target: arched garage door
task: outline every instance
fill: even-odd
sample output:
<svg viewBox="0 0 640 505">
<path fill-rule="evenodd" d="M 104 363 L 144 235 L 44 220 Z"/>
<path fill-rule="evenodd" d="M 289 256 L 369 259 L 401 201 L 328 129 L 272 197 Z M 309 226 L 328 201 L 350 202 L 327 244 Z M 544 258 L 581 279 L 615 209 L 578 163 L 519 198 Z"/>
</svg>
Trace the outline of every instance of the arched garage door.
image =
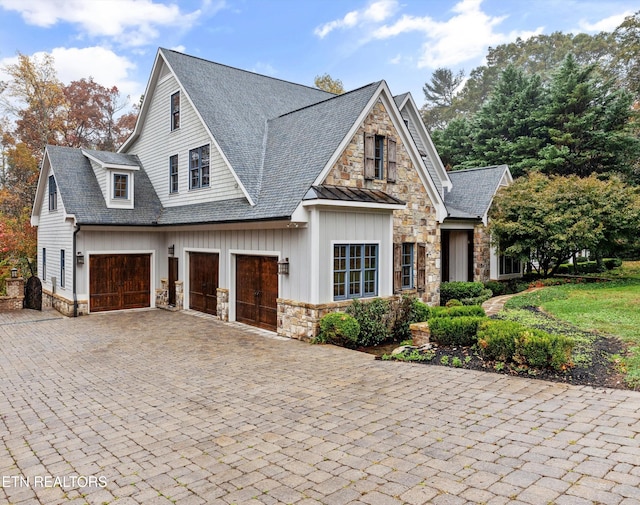
<svg viewBox="0 0 640 505">
<path fill-rule="evenodd" d="M 89 273 L 90 281 L 89 291 L 90 295 L 90 311 L 94 312 L 149 307 L 151 302 L 151 254 L 102 254 L 90 256 L 90 269 Z"/>
</svg>

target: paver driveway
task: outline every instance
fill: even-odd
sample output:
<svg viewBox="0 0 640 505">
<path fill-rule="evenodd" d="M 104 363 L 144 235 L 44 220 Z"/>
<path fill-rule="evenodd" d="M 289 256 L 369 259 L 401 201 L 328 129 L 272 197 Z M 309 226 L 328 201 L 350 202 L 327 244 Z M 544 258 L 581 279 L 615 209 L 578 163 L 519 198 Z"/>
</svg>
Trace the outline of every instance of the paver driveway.
<svg viewBox="0 0 640 505">
<path fill-rule="evenodd" d="M 424 365 L 377 361 L 359 352 L 267 337 L 237 326 L 187 314 L 153 311 L 103 314 L 73 319 L 60 318 L 55 312 L 0 314 L 0 503 L 199 504 L 233 503 L 364 504 L 480 503 L 577 504 L 585 503 L 640 504 L 640 393 L 579 387 Z"/>
</svg>

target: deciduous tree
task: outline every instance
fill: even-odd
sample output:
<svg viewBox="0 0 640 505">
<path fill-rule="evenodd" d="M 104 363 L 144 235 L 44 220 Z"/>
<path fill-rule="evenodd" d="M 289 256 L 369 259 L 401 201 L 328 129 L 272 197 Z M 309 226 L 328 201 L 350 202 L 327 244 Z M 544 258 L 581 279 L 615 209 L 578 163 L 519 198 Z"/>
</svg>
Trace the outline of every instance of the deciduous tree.
<svg viewBox="0 0 640 505">
<path fill-rule="evenodd" d="M 343 84 L 340 79 L 333 79 L 328 73 L 324 73 L 326 74 L 316 76 L 314 80 L 314 86 L 319 89 L 332 93 L 337 94 L 342 94 L 345 92 Z"/>
</svg>

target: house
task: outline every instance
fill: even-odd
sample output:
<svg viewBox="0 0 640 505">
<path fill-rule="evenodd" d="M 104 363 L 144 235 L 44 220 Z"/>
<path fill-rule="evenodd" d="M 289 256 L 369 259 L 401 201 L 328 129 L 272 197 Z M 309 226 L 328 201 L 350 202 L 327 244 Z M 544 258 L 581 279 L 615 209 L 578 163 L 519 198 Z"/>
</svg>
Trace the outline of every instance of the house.
<svg viewBox="0 0 640 505">
<path fill-rule="evenodd" d="M 448 174 L 452 184 L 451 190 L 443 195 L 448 214 L 441 226 L 442 259 L 441 270 L 441 278 L 442 282 L 453 281 L 470 281 L 505 280 L 522 276 L 522 269 L 519 261 L 500 254 L 492 248 L 487 228 L 489 211 L 496 193 L 501 188 L 509 185 L 514 181 L 506 165 L 495 166 L 453 171 Z"/>
<path fill-rule="evenodd" d="M 350 304 L 353 298 L 390 297 L 412 292 L 431 304 L 438 302 L 441 277 L 441 227 L 452 218 L 446 203 L 449 194 L 457 195 L 454 175 L 446 172 L 420 119 L 418 108 L 409 94 L 394 97 L 383 80 L 340 95 L 225 66 L 166 49 L 158 50 L 134 133 L 117 153 L 51 146 L 45 150 L 31 223 L 38 226 L 38 266 L 46 302 L 68 315 L 147 307 L 197 310 L 225 320 L 238 321 L 297 338 L 314 336 L 320 316 Z M 469 215 L 463 224 L 471 227 L 474 216 Z"/>
</svg>

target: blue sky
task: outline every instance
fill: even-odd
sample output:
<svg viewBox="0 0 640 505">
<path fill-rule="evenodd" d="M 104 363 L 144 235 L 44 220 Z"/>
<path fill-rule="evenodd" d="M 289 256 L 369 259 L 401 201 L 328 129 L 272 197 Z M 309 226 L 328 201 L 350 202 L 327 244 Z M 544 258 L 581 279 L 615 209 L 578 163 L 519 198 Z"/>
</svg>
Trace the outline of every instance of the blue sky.
<svg viewBox="0 0 640 505">
<path fill-rule="evenodd" d="M 594 33 L 613 30 L 625 17 L 640 9 L 637 0 L 223 0 L 0 0 L 0 67 L 13 62 L 18 51 L 29 56 L 44 52 L 53 54 L 60 79 L 65 82 L 90 76 L 105 86 L 116 86 L 135 102 L 144 91 L 157 48 L 166 47 L 228 65 L 311 86 L 315 76 L 325 73 L 342 80 L 347 91 L 384 78 L 394 94 L 411 91 L 419 107 L 424 103 L 422 87 L 435 69 L 442 66 L 469 71 L 482 63 L 488 47 L 553 31 Z"/>
</svg>

